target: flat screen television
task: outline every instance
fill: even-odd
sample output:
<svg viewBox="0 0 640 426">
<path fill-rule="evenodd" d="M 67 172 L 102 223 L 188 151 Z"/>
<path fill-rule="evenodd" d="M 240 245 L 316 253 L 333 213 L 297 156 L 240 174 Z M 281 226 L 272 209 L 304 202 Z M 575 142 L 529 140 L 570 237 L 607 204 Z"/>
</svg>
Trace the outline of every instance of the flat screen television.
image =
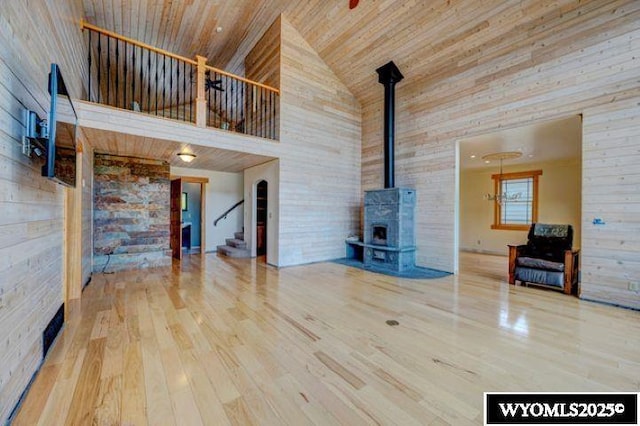
<svg viewBox="0 0 640 426">
<path fill-rule="evenodd" d="M 42 176 L 48 177 L 65 186 L 75 187 L 76 179 L 76 137 L 77 115 L 60 70 L 58 64 L 52 64 L 49 76 L 48 88 L 51 100 L 48 121 L 48 139 L 45 146 L 46 160 L 42 168 Z"/>
</svg>

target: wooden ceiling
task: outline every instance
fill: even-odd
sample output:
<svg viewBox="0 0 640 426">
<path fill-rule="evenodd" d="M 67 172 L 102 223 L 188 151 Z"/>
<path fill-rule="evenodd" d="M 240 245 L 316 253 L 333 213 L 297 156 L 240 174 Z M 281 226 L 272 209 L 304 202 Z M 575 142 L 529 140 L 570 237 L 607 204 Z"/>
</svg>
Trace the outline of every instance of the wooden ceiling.
<svg viewBox="0 0 640 426">
<path fill-rule="evenodd" d="M 114 132 L 90 128 L 81 128 L 85 135 L 91 142 L 96 153 L 106 153 L 114 155 L 156 159 L 168 162 L 171 166 L 227 172 L 241 172 L 245 169 L 273 160 L 275 158 L 191 144 L 185 144 L 178 142 Z M 185 151 L 195 154 L 196 158 L 192 162 L 187 163 L 178 158 L 177 153 Z"/>
<path fill-rule="evenodd" d="M 508 43 L 537 43 L 536 31 L 549 21 L 556 24 L 559 14 L 574 14 L 577 20 L 603 2 L 596 1 L 580 2 L 572 0 L 541 2 L 537 0 L 508 1 L 498 0 L 406 0 L 362 0 L 356 9 L 349 10 L 349 0 L 307 0 L 303 1 L 281 0 L 119 0 L 84 0 L 87 21 L 102 27 L 188 57 L 200 54 L 208 57 L 212 65 L 242 74 L 244 57 L 279 14 L 283 13 L 349 88 L 363 106 L 382 96 L 382 90 L 371 90 L 377 79 L 374 69 L 393 59 L 405 75 L 405 81 L 419 82 L 425 88 L 442 86 L 443 90 L 472 90 L 455 86 L 455 76 L 490 58 L 507 54 L 501 50 Z M 511 66 L 523 65 L 532 58 L 505 58 Z"/>
</svg>

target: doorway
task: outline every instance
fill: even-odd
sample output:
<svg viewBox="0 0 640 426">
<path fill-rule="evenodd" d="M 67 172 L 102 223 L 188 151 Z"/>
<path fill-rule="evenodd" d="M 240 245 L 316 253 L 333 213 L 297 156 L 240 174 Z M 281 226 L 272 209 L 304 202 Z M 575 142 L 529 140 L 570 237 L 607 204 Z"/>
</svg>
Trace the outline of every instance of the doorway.
<svg viewBox="0 0 640 426">
<path fill-rule="evenodd" d="M 555 120 L 540 122 L 468 138 L 457 142 L 456 173 L 456 187 L 455 272 L 478 271 L 478 262 L 496 266 L 493 275 L 506 281 L 508 273 L 508 244 L 526 244 L 530 222 L 569 224 L 573 226 L 573 248 L 579 248 L 581 239 L 582 147 L 582 116 L 575 115 Z M 529 180 L 533 182 L 530 186 L 520 187 Z"/>
<path fill-rule="evenodd" d="M 202 184 L 197 182 L 183 182 L 181 196 L 182 226 L 182 249 L 183 253 L 188 254 L 201 253 L 201 224 L 202 220 L 201 213 L 201 202 Z"/>
<path fill-rule="evenodd" d="M 206 186 L 209 178 L 171 176 L 170 226 L 170 236 L 172 256 L 181 261 L 183 254 L 191 254 L 204 253 L 206 249 Z"/>
<path fill-rule="evenodd" d="M 264 180 L 257 183 L 256 190 L 255 217 L 256 215 L 256 255 L 261 256 L 265 255 L 267 251 L 267 230 L 268 208 L 268 183 Z"/>
</svg>

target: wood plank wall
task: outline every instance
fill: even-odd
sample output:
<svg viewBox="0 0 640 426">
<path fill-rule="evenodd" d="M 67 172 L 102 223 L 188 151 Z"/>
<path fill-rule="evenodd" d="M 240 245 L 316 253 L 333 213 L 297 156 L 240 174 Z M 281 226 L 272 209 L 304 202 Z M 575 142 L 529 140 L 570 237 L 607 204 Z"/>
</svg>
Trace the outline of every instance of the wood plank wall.
<svg viewBox="0 0 640 426">
<path fill-rule="evenodd" d="M 22 109 L 26 107 L 35 111 L 43 118 L 48 113 L 49 97 L 47 90 L 47 78 L 51 61 L 60 64 L 69 90 L 75 99 L 82 96 L 81 76 L 85 74 L 82 38 L 78 23 L 82 15 L 82 2 L 78 0 L 47 2 L 41 0 L 32 2 L 10 1 L 0 2 L 0 212 L 0 342 L 0 425 L 4 423 L 39 364 L 42 356 L 41 332 L 63 302 L 62 259 L 64 188 L 40 176 L 40 162 L 29 160 L 20 153 Z"/>
<path fill-rule="evenodd" d="M 263 83 L 275 88 L 280 87 L 281 32 L 281 21 L 279 16 L 264 34 L 245 59 L 245 77 L 251 80 Z M 272 98 L 273 95 L 265 91 L 258 91 L 254 90 L 247 93 L 245 108 L 246 115 L 245 126 L 252 125 L 254 130 L 254 134 L 269 136 L 274 140 L 279 140 L 279 97 Z M 275 99 L 275 117 L 270 113 L 261 115 L 260 107 L 264 101 L 271 107 L 270 99 Z M 273 124 L 275 119 L 275 134 L 272 134 Z"/>
<path fill-rule="evenodd" d="M 469 58 L 470 52 L 449 51 L 448 65 L 440 73 L 402 81 L 397 87 L 396 185 L 417 188 L 417 264 L 449 271 L 454 269 L 455 183 L 455 142 L 462 138 L 574 114 L 585 114 L 584 138 L 588 144 L 612 144 L 613 156 L 629 155 L 612 173 L 619 177 L 634 173 L 637 156 L 637 141 L 625 149 L 609 138 L 607 131 L 616 138 L 632 136 L 636 130 L 630 119 L 615 118 L 626 113 L 633 117 L 632 99 L 640 94 L 639 70 L 640 62 L 640 1 L 621 1 L 574 3 L 563 12 L 538 16 L 534 8 L 525 9 L 519 18 L 522 22 L 509 34 L 502 34 L 497 26 L 494 38 L 478 41 L 473 58 Z M 596 205 L 617 212 L 630 212 L 637 208 L 638 196 L 622 191 L 606 194 L 585 188 L 583 219 L 585 225 L 583 271 L 585 296 L 629 306 L 638 304 L 638 293 L 622 290 L 623 278 L 608 281 L 602 276 L 619 274 L 620 266 L 612 263 L 599 277 L 594 270 L 603 263 L 594 250 L 595 246 L 612 243 L 611 232 L 595 232 L 585 228 Z M 379 86 L 377 98 L 363 105 L 362 180 L 363 189 L 382 187 L 382 114 L 383 90 L 372 75 L 371 84 Z M 586 146 L 583 180 L 586 187 L 601 169 L 593 164 L 596 152 Z M 637 220 L 617 215 L 611 219 L 621 221 L 616 229 L 637 230 Z M 603 282 L 616 282 L 620 292 L 605 297 L 593 288 L 609 285 Z M 640 276 L 640 263 L 625 262 L 625 273 L 636 278 Z M 638 250 L 637 246 L 619 255 L 626 256 Z M 500 23 L 489 18 L 489 28 Z M 443 43 L 441 54 L 447 53 L 447 45 Z M 610 111 L 600 109 L 612 103 Z"/>
<path fill-rule="evenodd" d="M 356 99 L 289 22 L 281 16 L 280 35 L 281 40 L 279 74 L 281 92 L 280 107 L 280 150 L 279 267 L 330 259 L 344 256 L 344 238 L 358 230 L 361 193 L 360 186 L 360 129 L 361 109 Z M 277 80 L 274 61 L 247 62 L 247 75 Z M 269 40 L 257 44 L 258 49 L 263 48 L 272 53 L 278 50 L 273 48 L 274 27 L 266 33 Z M 252 69 L 249 65 L 256 63 L 269 67 L 269 71 Z M 261 57 L 261 53 L 254 50 L 250 57 Z"/>
<path fill-rule="evenodd" d="M 640 189 L 640 98 L 636 97 L 585 109 L 583 124 L 584 137 L 583 144 L 583 185 L 582 224 L 583 233 L 582 254 L 582 297 L 640 309 L 640 291 L 630 291 L 629 284 L 640 284 Z M 593 225 L 593 218 L 601 218 L 606 225 Z"/>
</svg>

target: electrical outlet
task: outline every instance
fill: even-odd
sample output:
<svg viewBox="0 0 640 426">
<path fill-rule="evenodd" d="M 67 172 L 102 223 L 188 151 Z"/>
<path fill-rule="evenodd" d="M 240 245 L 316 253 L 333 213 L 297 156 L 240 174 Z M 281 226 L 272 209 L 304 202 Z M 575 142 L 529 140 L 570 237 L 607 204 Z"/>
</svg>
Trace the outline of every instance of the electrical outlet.
<svg viewBox="0 0 640 426">
<path fill-rule="evenodd" d="M 640 282 L 629 282 L 629 283 L 628 287 L 630 291 L 640 292 Z"/>
</svg>

